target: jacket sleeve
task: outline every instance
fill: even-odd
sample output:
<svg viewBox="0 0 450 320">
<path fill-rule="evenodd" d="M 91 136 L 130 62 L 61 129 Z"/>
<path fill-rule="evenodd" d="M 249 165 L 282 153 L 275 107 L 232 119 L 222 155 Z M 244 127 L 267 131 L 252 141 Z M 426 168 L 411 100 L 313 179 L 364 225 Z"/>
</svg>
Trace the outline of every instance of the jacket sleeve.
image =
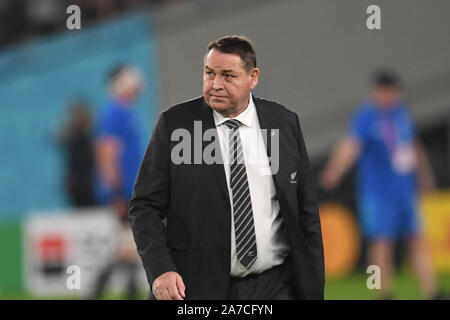
<svg viewBox="0 0 450 320">
<path fill-rule="evenodd" d="M 160 275 L 169 271 L 177 271 L 166 244 L 166 233 L 165 226 L 162 220 L 165 218 L 165 212 L 168 206 L 170 195 L 170 152 L 169 137 L 164 113 L 161 113 L 152 134 L 137 176 L 132 197 L 130 204 L 129 217 L 130 222 L 138 252 L 142 260 L 149 284 L 151 289 L 154 280 Z"/>
<path fill-rule="evenodd" d="M 297 114 L 296 117 L 298 132 L 298 143 L 300 156 L 301 158 L 299 184 L 298 189 L 299 217 L 300 227 L 307 243 L 308 253 L 310 260 L 307 266 L 311 287 L 307 288 L 309 299 L 323 299 L 324 295 L 324 284 L 325 280 L 324 259 L 322 237 L 321 232 L 321 228 L 315 184 L 302 132 Z"/>
</svg>

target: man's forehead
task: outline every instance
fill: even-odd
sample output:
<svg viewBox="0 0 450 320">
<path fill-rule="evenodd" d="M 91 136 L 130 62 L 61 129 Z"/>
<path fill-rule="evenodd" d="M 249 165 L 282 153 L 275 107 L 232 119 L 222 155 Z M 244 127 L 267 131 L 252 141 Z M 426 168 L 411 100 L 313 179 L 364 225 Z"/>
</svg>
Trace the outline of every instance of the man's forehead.
<svg viewBox="0 0 450 320">
<path fill-rule="evenodd" d="M 209 68 L 214 70 L 229 71 L 231 70 L 236 71 L 243 67 L 242 61 L 239 55 L 235 54 L 222 53 L 215 50 L 211 50 L 206 57 L 205 62 L 205 68 Z"/>
<path fill-rule="evenodd" d="M 205 69 L 213 70 L 214 71 L 231 72 L 238 71 L 239 68 L 235 66 L 236 67 L 230 67 L 218 65 L 211 65 L 205 64 Z"/>
</svg>

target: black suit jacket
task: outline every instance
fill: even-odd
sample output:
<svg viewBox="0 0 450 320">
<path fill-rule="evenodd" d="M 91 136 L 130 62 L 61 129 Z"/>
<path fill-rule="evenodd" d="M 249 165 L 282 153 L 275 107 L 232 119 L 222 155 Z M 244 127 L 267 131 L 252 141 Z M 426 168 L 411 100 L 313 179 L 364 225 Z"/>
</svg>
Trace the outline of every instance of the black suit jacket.
<svg viewBox="0 0 450 320">
<path fill-rule="evenodd" d="M 176 271 L 182 276 L 186 289 L 186 299 L 226 299 L 230 275 L 231 253 L 231 209 L 223 164 L 174 164 L 171 160 L 172 149 L 180 141 L 172 141 L 171 136 L 175 129 L 185 128 L 194 138 L 194 121 L 201 121 L 202 131 L 215 128 L 212 110 L 205 102 L 203 96 L 172 107 L 161 113 L 154 130 L 139 171 L 130 205 L 129 217 L 137 247 L 151 288 L 155 278 L 168 271 Z M 295 275 L 294 287 L 296 299 L 324 299 L 324 272 L 323 249 L 319 216 L 314 184 L 307 153 L 297 115 L 280 104 L 253 96 L 261 128 L 269 130 L 279 129 L 279 170 L 273 177 L 277 197 L 290 249 Z M 192 140 L 191 156 L 194 161 L 194 148 L 204 148 L 211 142 L 207 141 L 197 144 Z M 294 180 L 290 174 L 297 172 Z M 268 154 L 272 147 L 267 146 Z M 271 143 L 268 137 L 266 144 Z"/>
</svg>

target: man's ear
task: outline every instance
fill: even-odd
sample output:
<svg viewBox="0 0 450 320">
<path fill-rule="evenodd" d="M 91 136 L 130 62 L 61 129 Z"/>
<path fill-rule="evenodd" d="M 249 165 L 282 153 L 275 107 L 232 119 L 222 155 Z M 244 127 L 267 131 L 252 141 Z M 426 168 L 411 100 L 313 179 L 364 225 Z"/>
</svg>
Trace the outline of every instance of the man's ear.
<svg viewBox="0 0 450 320">
<path fill-rule="evenodd" d="M 250 77 L 251 75 L 251 82 L 250 89 L 253 90 L 256 86 L 258 84 L 259 74 L 259 70 L 258 68 L 254 68 L 251 72 Z"/>
</svg>

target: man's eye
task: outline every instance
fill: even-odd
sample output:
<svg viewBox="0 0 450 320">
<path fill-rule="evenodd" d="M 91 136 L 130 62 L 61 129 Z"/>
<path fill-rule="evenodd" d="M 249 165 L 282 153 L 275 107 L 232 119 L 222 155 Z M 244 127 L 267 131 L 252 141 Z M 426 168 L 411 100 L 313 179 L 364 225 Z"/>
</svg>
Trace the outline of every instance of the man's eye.
<svg viewBox="0 0 450 320">
<path fill-rule="evenodd" d="M 225 77 L 228 79 L 234 78 L 234 76 L 230 74 L 226 74 Z"/>
</svg>

